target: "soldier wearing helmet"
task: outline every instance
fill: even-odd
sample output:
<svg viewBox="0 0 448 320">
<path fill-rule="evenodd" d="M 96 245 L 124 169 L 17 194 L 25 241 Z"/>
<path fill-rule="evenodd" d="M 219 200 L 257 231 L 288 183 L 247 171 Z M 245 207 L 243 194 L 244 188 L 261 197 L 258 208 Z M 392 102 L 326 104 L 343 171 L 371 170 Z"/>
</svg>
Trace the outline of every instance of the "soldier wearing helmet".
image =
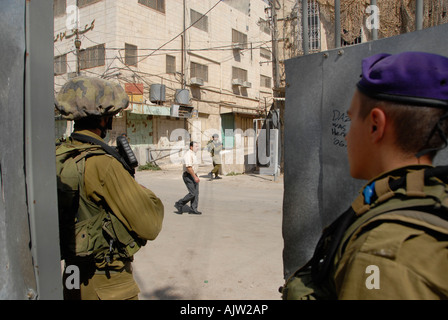
<svg viewBox="0 0 448 320">
<path fill-rule="evenodd" d="M 378 54 L 364 59 L 362 63 L 362 74 L 348 111 L 351 122 L 350 130 L 346 138 L 351 177 L 368 181 L 349 209 L 325 230 L 315 250 L 313 258 L 290 278 L 282 289 L 283 298 L 288 299 L 422 299 L 448 299 L 448 278 L 445 273 L 448 267 L 448 166 L 433 167 L 433 161 L 438 151 L 447 146 L 448 126 L 448 57 L 422 52 L 405 52 L 396 55 Z"/>
<path fill-rule="evenodd" d="M 221 156 L 220 154 L 222 150 L 222 144 L 219 140 L 219 135 L 215 133 L 215 134 L 212 135 L 212 139 L 207 143 L 207 150 L 209 151 L 212 158 L 213 166 L 213 168 L 209 175 L 210 180 L 213 180 L 213 176 L 214 174 L 214 179 L 222 179 L 219 175 L 219 173 L 221 169 Z"/>
<path fill-rule="evenodd" d="M 149 240 L 154 240 L 161 230 L 164 212 L 164 207 L 160 199 L 151 191 L 138 184 L 133 177 L 133 173 L 120 156 L 105 144 L 103 140 L 107 133 L 112 127 L 113 116 L 128 106 L 129 101 L 127 95 L 120 85 L 99 78 L 85 77 L 77 77 L 67 82 L 57 95 L 55 106 L 66 119 L 75 121 L 74 132 L 71 137 L 57 145 L 56 152 L 61 255 L 66 267 L 77 267 L 80 272 L 80 283 L 67 285 L 69 273 L 64 272 L 64 298 L 85 300 L 138 299 L 139 288 L 133 277 L 131 264 L 134 254 Z"/>
</svg>

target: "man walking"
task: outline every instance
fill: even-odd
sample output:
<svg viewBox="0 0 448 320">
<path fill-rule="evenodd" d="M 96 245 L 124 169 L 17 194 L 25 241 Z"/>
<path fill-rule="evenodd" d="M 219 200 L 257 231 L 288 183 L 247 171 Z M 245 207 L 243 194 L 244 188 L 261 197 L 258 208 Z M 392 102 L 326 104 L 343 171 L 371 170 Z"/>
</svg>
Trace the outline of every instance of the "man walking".
<svg viewBox="0 0 448 320">
<path fill-rule="evenodd" d="M 189 149 L 186 153 L 183 158 L 183 180 L 187 188 L 189 193 L 183 198 L 176 202 L 174 206 L 178 210 L 177 214 L 182 214 L 184 206 L 189 202 L 191 202 L 191 206 L 189 212 L 191 214 L 195 214 L 199 215 L 203 213 L 198 211 L 199 185 L 200 180 L 197 174 L 198 166 L 199 162 L 196 156 L 196 153 L 198 149 L 198 144 L 191 140 Z"/>
</svg>

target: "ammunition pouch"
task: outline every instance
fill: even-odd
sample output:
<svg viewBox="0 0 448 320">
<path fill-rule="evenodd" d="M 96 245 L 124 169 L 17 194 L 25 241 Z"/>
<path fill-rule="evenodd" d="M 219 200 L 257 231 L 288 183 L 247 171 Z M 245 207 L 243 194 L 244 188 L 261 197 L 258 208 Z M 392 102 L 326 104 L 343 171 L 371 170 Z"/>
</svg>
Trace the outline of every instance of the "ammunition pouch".
<svg viewBox="0 0 448 320">
<path fill-rule="evenodd" d="M 286 282 L 284 286 L 279 289 L 283 300 L 328 300 L 335 299 L 335 295 L 324 287 L 318 284 L 313 281 L 311 266 L 307 265 L 300 269 L 293 274 Z"/>
<path fill-rule="evenodd" d="M 88 157 L 107 154 L 100 147 L 87 144 L 82 145 L 65 142 L 56 147 L 56 163 L 57 173 L 61 255 L 63 259 L 69 259 L 87 257 L 92 257 L 97 264 L 106 261 L 130 259 L 140 248 L 146 244 L 145 240 L 141 239 L 134 233 L 128 230 L 125 226 L 108 208 L 90 201 L 86 196 L 84 188 L 84 174 L 85 162 Z"/>
</svg>

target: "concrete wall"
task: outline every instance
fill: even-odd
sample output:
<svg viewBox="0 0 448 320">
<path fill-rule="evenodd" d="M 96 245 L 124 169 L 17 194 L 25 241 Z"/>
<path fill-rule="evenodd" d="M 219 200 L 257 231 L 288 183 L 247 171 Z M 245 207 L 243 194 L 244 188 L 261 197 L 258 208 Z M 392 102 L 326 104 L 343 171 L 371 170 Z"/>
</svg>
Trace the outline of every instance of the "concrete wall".
<svg viewBox="0 0 448 320">
<path fill-rule="evenodd" d="M 366 181 L 351 179 L 344 137 L 348 131 L 350 123 L 345 113 L 348 109 L 361 72 L 361 62 L 363 58 L 383 52 L 394 54 L 405 51 L 423 51 L 446 55 L 447 49 L 445 43 L 438 41 L 448 30 L 448 24 L 442 26 L 340 49 L 299 57 L 286 61 L 287 81 L 290 85 L 286 91 L 285 138 L 285 166 L 283 216 L 283 234 L 285 245 L 283 254 L 285 279 L 311 258 L 323 228 L 327 226 L 349 207 Z M 436 165 L 446 163 L 448 149 L 446 149 L 436 157 Z"/>
</svg>

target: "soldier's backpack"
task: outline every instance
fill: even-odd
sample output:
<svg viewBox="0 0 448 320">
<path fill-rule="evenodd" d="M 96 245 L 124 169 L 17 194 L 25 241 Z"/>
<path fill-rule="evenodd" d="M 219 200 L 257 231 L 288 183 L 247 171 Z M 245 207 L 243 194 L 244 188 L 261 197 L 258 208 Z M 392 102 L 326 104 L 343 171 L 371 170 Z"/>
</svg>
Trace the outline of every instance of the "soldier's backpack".
<svg viewBox="0 0 448 320">
<path fill-rule="evenodd" d="M 76 144 L 69 138 L 68 140 L 57 143 L 56 150 L 56 158 L 58 201 L 60 232 L 61 259 L 92 256 L 97 262 L 105 260 L 109 262 L 115 259 L 124 259 L 132 257 L 146 242 L 134 233 L 129 231 L 117 217 L 105 205 L 98 205 L 87 199 L 84 189 L 84 171 L 86 159 L 93 156 L 108 154 L 101 146 L 89 144 Z"/>
</svg>

